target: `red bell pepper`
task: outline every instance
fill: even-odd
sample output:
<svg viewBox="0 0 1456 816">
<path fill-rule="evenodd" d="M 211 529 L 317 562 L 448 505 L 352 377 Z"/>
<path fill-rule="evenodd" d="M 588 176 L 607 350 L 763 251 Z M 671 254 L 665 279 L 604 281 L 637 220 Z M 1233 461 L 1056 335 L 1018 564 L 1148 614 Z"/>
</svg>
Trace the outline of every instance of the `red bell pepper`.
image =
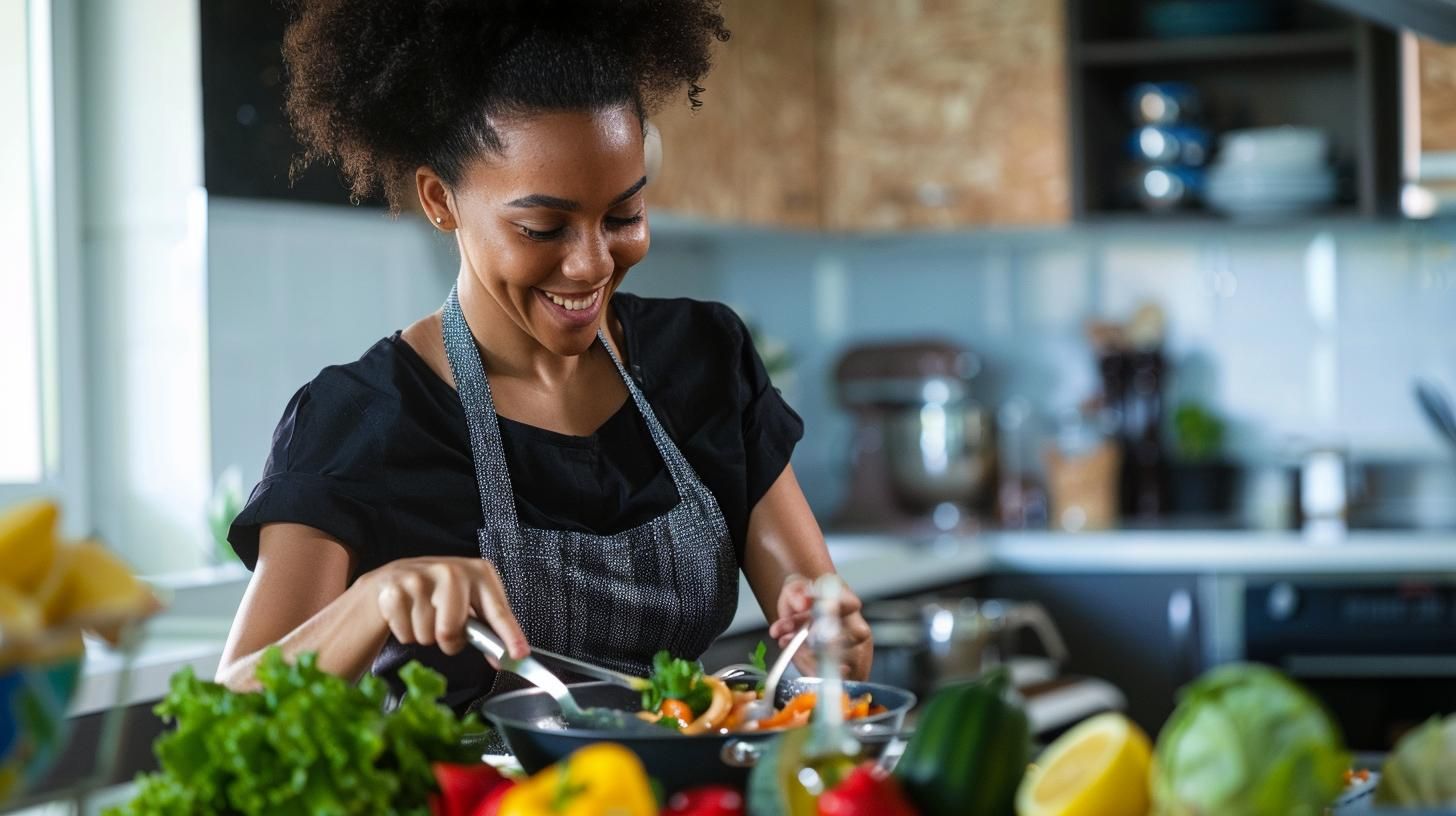
<svg viewBox="0 0 1456 816">
<path fill-rule="evenodd" d="M 917 812 L 905 796 L 895 778 L 881 771 L 872 763 L 866 763 L 857 767 L 842 780 L 839 785 L 821 795 L 818 801 L 818 816 L 917 816 Z"/>
<path fill-rule="evenodd" d="M 667 807 L 661 812 L 665 816 L 671 814 L 675 816 L 744 816 L 745 810 L 744 798 L 740 791 L 728 786 L 715 785 L 698 787 L 676 793 L 669 799 Z"/>
<path fill-rule="evenodd" d="M 454 764 L 437 762 L 432 765 L 440 793 L 430 799 L 431 816 L 473 816 L 478 805 L 494 790 L 507 784 L 507 780 L 491 766 L 484 764 Z"/>
<path fill-rule="evenodd" d="M 503 782 L 492 789 L 471 813 L 470 816 L 498 816 L 502 801 L 507 793 L 517 784 L 512 780 L 503 780 Z"/>
</svg>

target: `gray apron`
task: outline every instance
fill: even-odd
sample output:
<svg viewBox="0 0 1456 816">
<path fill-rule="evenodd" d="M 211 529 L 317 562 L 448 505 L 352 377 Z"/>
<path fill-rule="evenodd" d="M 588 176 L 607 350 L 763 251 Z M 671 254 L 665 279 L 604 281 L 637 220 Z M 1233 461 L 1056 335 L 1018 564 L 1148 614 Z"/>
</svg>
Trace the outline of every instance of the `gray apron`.
<svg viewBox="0 0 1456 816">
<path fill-rule="evenodd" d="M 459 304 L 457 291 L 453 288 L 443 308 L 443 340 L 466 417 L 484 524 L 476 533 L 480 554 L 497 568 L 514 613 L 530 644 L 640 676 L 648 674 L 654 652 L 665 649 L 675 656 L 696 660 L 728 625 L 736 609 L 739 583 L 736 549 L 716 499 L 704 485 L 659 422 L 653 410 L 599 330 L 597 337 L 609 354 L 642 416 L 680 497 L 670 512 L 614 536 L 523 527 L 519 520 L 496 412 L 483 363 Z M 486 696 L 524 684 L 513 676 L 499 674 Z"/>
</svg>

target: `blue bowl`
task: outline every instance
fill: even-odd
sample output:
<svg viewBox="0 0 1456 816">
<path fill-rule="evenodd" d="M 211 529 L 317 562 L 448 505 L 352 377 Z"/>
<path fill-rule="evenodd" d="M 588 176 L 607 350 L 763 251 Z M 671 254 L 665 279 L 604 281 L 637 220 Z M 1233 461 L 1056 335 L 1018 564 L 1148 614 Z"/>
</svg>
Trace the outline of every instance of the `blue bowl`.
<svg viewBox="0 0 1456 816">
<path fill-rule="evenodd" d="M 68 706 L 77 689 L 82 661 L 81 655 L 59 658 L 47 665 L 0 668 L 0 805 L 35 782 L 53 764 L 65 742 Z"/>
</svg>

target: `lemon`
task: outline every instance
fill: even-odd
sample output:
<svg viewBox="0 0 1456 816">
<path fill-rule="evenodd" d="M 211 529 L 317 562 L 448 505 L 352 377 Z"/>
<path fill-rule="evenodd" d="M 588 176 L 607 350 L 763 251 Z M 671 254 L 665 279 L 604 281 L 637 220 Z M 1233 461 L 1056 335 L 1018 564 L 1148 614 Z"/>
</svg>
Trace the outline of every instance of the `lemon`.
<svg viewBox="0 0 1456 816">
<path fill-rule="evenodd" d="M 0 583 L 0 642 L 10 642 L 28 639 L 35 636 L 42 628 L 44 622 L 40 606 L 13 587 Z"/>
<path fill-rule="evenodd" d="M 73 546 L 63 547 L 56 560 L 56 567 L 48 577 L 41 592 L 46 620 L 52 624 L 63 622 L 99 630 L 110 639 L 117 624 L 144 617 L 157 609 L 157 600 L 149 588 L 137 578 L 125 564 L 99 543 L 83 542 Z"/>
<path fill-rule="evenodd" d="M 1124 715 L 1109 713 L 1096 716 L 1076 726 L 1049 746 L 1023 780 L 1017 794 L 1017 816 L 1142 816 L 1149 810 L 1148 778 L 1151 752 L 1149 738 Z"/>
<path fill-rule="evenodd" d="M 59 511 L 56 503 L 46 500 L 29 500 L 0 513 L 0 583 L 6 583 L 26 593 L 31 593 L 37 588 L 51 566 L 56 551 L 56 527 Z"/>
</svg>

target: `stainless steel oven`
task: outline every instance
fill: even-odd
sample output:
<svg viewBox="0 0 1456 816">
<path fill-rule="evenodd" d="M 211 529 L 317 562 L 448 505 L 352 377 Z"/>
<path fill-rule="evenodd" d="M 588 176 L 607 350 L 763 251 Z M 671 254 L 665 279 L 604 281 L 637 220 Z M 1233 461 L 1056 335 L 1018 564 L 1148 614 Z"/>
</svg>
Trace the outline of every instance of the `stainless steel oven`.
<svg viewBox="0 0 1456 816">
<path fill-rule="evenodd" d="M 1456 576 L 1341 575 L 1337 576 L 1210 576 L 1199 587 L 1205 662 L 1256 661 L 1276 666 L 1301 682 L 1325 703 L 1341 726 L 1352 749 L 1385 751 L 1407 730 L 1433 715 L 1456 712 Z"/>
</svg>

